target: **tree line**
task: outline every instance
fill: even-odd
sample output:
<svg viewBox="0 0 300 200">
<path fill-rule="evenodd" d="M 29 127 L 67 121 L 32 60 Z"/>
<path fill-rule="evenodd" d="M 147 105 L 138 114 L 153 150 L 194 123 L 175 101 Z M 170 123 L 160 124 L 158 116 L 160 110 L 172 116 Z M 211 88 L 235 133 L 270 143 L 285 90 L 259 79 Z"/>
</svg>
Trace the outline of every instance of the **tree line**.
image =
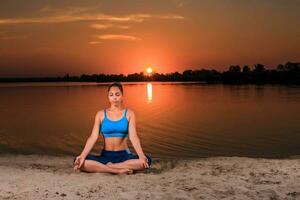
<svg viewBox="0 0 300 200">
<path fill-rule="evenodd" d="M 157 81 L 193 81 L 209 83 L 238 84 L 300 84 L 300 63 L 294 62 L 286 62 L 288 63 L 278 65 L 276 69 L 268 69 L 262 64 L 256 64 L 251 68 L 247 65 L 241 67 L 238 65 L 230 65 L 227 71 L 220 72 L 213 69 L 186 70 L 181 73 L 175 72 L 163 74 L 164 73 L 154 73 L 150 75 L 146 75 L 142 72 L 125 75 L 121 74 L 91 74 L 93 75 L 83 74 L 80 76 L 71 76 L 67 74 L 62 77 L 30 77 L 22 78 L 18 77 L 12 78 L 0 78 L 0 82 L 58 82 L 62 81 L 64 82 L 68 81 L 73 82 L 112 82 L 116 81 L 125 82 Z"/>
</svg>

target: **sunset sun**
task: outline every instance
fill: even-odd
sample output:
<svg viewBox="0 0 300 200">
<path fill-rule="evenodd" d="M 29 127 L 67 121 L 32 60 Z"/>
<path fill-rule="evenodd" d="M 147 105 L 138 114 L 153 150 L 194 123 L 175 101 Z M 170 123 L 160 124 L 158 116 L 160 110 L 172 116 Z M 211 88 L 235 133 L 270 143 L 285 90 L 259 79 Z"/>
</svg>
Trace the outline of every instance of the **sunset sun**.
<svg viewBox="0 0 300 200">
<path fill-rule="evenodd" d="M 149 76 L 152 72 L 153 71 L 152 68 L 148 67 L 146 70 L 147 74 L 149 74 Z"/>
</svg>

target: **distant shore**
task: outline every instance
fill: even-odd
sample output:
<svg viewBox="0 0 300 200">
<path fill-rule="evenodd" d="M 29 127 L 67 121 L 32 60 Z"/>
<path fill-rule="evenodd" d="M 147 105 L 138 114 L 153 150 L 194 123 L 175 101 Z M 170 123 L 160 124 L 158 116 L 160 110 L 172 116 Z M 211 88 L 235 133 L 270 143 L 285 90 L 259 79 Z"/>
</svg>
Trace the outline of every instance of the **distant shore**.
<svg viewBox="0 0 300 200">
<path fill-rule="evenodd" d="M 11 82 L 86 82 L 112 82 L 116 81 L 123 82 L 133 82 L 156 81 L 162 82 L 167 81 L 184 81 L 182 82 L 197 81 L 206 83 L 239 84 L 300 84 L 300 62 L 287 62 L 284 64 L 279 64 L 276 69 L 268 69 L 262 64 L 256 64 L 251 68 L 247 65 L 242 66 L 236 65 L 230 65 L 227 71 L 218 71 L 214 69 L 196 69 L 194 70 L 188 69 L 182 72 L 160 73 L 155 72 L 147 74 L 143 72 L 128 74 L 129 75 L 119 74 L 83 74 L 79 76 L 66 74 L 62 77 L 56 76 L 58 77 L 0 77 L 0 83 Z"/>
<path fill-rule="evenodd" d="M 7 154 L 0 157 L 0 199 L 96 199 L 206 199 L 300 199 L 300 156 L 294 156 L 284 159 L 246 158 L 248 157 L 217 157 L 181 160 L 155 159 L 151 168 L 143 172 L 137 172 L 131 175 L 111 175 L 113 174 L 75 172 L 72 168 L 72 157 L 68 156 L 57 157 L 53 156 L 31 155 L 19 155 Z"/>
</svg>

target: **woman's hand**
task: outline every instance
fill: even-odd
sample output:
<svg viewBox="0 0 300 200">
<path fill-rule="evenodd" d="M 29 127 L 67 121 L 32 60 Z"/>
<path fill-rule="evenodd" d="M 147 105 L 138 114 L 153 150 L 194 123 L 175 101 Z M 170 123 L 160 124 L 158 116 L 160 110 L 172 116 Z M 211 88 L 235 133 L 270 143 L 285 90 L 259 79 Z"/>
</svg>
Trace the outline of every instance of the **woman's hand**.
<svg viewBox="0 0 300 200">
<path fill-rule="evenodd" d="M 145 168 L 149 168 L 148 162 L 148 158 L 146 156 L 142 156 L 140 157 L 139 158 L 139 159 L 142 163 Z"/>
<path fill-rule="evenodd" d="M 74 162 L 74 170 L 80 169 L 85 160 L 85 157 L 81 155 L 77 156 Z"/>
</svg>

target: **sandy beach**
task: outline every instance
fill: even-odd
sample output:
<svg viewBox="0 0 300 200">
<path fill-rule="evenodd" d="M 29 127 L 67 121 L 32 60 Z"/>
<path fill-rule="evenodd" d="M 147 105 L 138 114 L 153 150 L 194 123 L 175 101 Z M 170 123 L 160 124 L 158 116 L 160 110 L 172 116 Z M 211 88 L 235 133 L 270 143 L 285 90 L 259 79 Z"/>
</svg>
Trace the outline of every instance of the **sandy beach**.
<svg viewBox="0 0 300 200">
<path fill-rule="evenodd" d="M 0 199 L 104 199 L 300 199 L 300 158 L 296 157 L 284 159 L 271 159 L 236 157 L 218 157 L 183 160 L 154 159 L 152 167 L 143 172 L 138 172 L 131 175 L 116 175 L 100 173 L 96 174 L 73 171 L 71 157 L 61 157 L 34 155 L 1 155 L 0 160 Z"/>
</svg>

